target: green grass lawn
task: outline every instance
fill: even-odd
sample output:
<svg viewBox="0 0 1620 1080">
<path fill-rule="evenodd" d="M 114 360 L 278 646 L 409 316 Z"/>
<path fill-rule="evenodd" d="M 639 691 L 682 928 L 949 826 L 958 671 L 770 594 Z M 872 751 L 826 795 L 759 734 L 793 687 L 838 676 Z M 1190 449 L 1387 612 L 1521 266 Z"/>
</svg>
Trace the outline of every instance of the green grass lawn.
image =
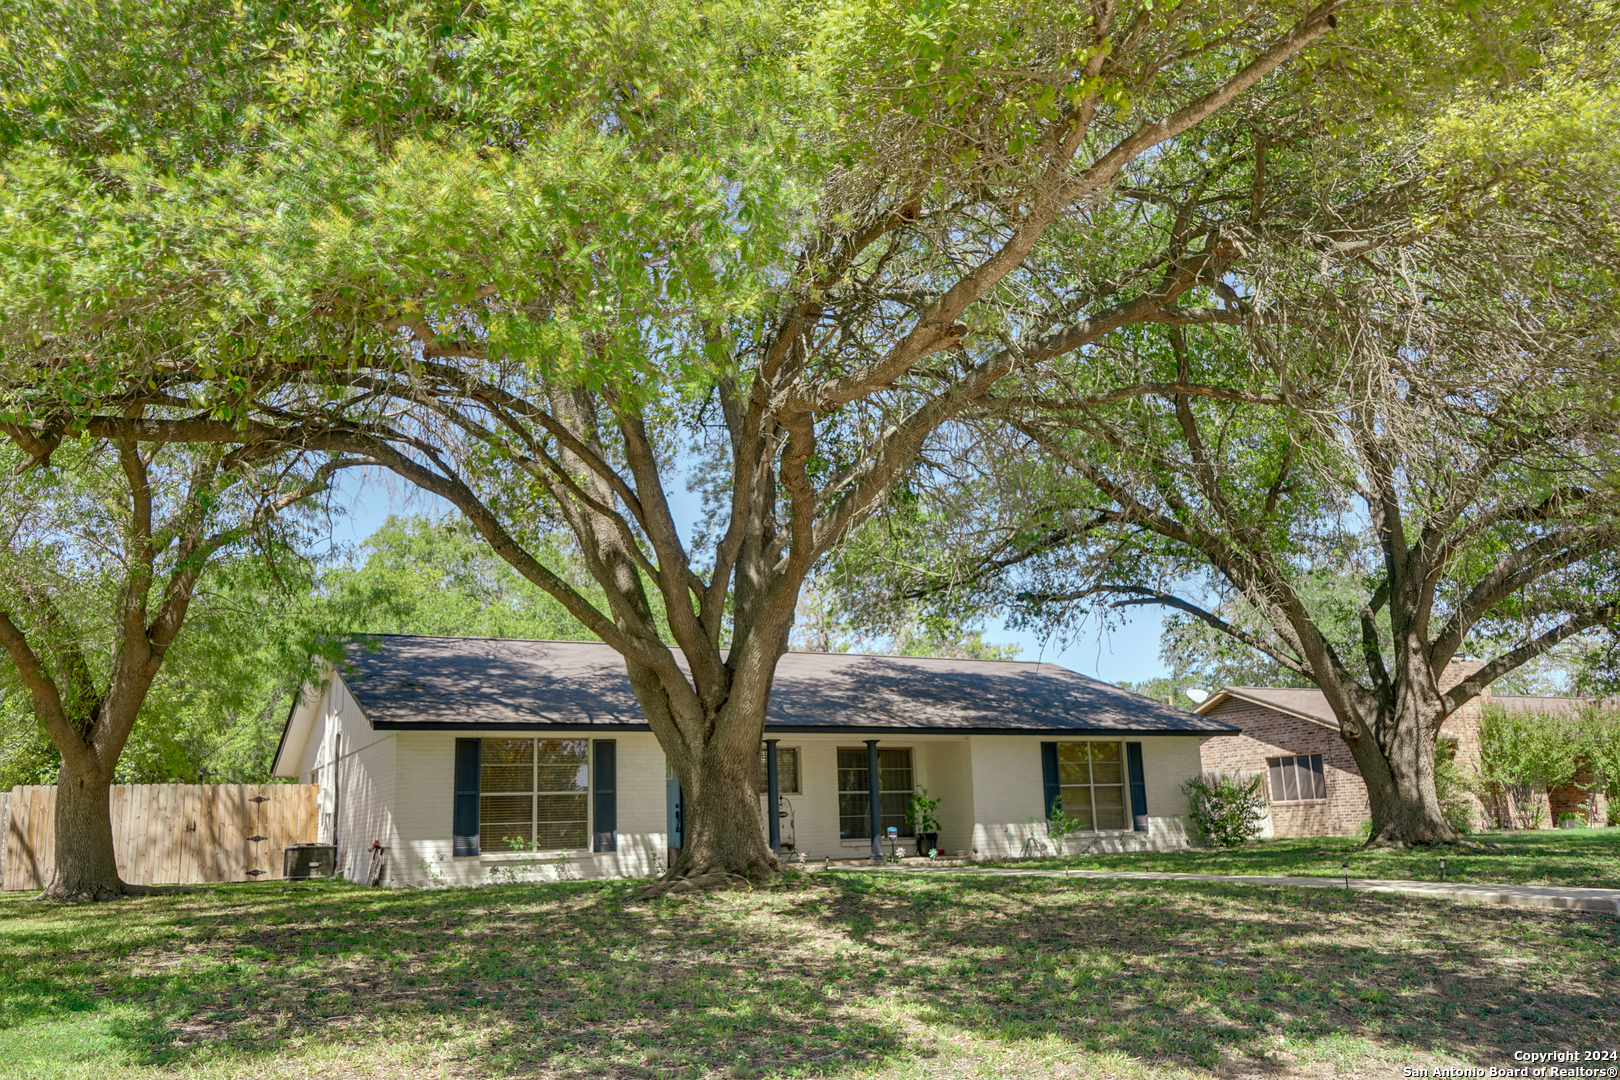
<svg viewBox="0 0 1620 1080">
<path fill-rule="evenodd" d="M 1484 833 L 1469 837 L 1469 845 L 1444 849 L 1366 850 L 1358 839 L 1327 837 L 1251 841 L 1239 847 L 1221 850 L 1196 849 L 1152 854 L 1105 854 L 987 863 L 981 865 L 1055 868 L 1169 871 L 1173 872 L 1337 877 L 1342 873 L 1341 866 L 1348 861 L 1352 877 L 1440 881 L 1439 859 L 1447 859 L 1446 880 L 1470 883 L 1517 884 L 1620 888 L 1620 828 Z M 1069 852 L 1084 852 L 1085 841 L 1070 837 Z"/>
<path fill-rule="evenodd" d="M 238 885 L 96 906 L 52 907 L 13 896 L 0 901 L 0 1075 L 22 1077 L 641 1077 L 961 1077 L 1400 1076 L 1402 1066 L 1510 1064 L 1514 1049 L 1620 1049 L 1620 919 L 1590 913 L 1518 910 L 1413 898 L 1226 885 L 829 873 L 807 888 L 636 901 L 634 881 L 391 893 L 334 883 Z"/>
</svg>

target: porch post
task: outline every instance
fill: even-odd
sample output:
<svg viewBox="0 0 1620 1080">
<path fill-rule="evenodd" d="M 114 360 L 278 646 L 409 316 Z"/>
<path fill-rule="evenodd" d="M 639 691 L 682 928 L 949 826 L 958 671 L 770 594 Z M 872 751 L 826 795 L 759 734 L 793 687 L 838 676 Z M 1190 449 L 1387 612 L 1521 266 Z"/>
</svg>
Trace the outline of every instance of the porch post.
<svg viewBox="0 0 1620 1080">
<path fill-rule="evenodd" d="M 882 846 L 880 795 L 880 782 L 877 747 L 879 739 L 869 739 L 864 741 L 868 749 L 869 797 L 869 807 L 872 855 L 874 862 L 882 862 Z"/>
<path fill-rule="evenodd" d="M 778 739 L 766 739 L 767 779 L 767 803 L 769 844 L 773 854 L 780 856 L 780 823 L 779 808 Z"/>
</svg>

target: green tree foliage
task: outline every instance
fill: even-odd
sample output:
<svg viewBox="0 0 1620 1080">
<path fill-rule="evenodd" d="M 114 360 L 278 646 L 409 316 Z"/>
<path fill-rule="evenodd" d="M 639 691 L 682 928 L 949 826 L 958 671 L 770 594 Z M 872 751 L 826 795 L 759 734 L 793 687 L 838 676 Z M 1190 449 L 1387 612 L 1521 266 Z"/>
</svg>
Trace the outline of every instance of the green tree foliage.
<svg viewBox="0 0 1620 1080">
<path fill-rule="evenodd" d="M 319 595 L 319 564 L 303 550 L 249 553 L 216 564 L 147 698 L 114 776 L 117 783 L 269 783 L 273 755 L 299 685 L 315 673 L 312 658 L 337 659 L 337 642 L 348 620 L 346 608 Z"/>
<path fill-rule="evenodd" d="M 834 586 L 817 581 L 802 591 L 789 647 L 811 652 L 847 652 L 974 659 L 1016 659 L 1020 650 L 1016 644 L 996 644 L 985 640 L 980 617 L 944 614 L 937 609 L 916 605 L 898 611 L 886 609 L 874 620 L 871 612 L 853 613 L 846 607 L 846 594 Z"/>
<path fill-rule="evenodd" d="M 279 567 L 294 559 L 301 539 L 295 518 L 344 461 L 310 464 L 283 450 L 139 445 L 126 441 L 76 441 L 54 448 L 51 462 L 32 461 L 11 445 L 0 452 L 0 644 L 7 652 L 0 674 L 4 703 L 28 696 L 32 722 L 8 731 L 14 773 L 40 772 L 45 760 L 37 736 L 47 736 L 57 759 L 56 864 L 46 895 L 61 899 L 104 899 L 123 894 L 112 847 L 107 787 L 116 780 L 197 772 L 202 756 L 230 761 L 232 715 L 264 708 L 261 658 L 238 655 L 246 642 L 286 655 L 287 644 L 243 626 L 263 616 L 264 597 L 283 588 Z M 235 765 L 252 770 L 256 751 L 237 752 Z M 203 621 L 201 634 L 182 636 L 192 618 Z M 300 672 L 310 657 L 307 648 L 294 661 Z"/>
<path fill-rule="evenodd" d="M 1481 719 L 1481 761 L 1474 786 L 1487 801 L 1504 794 L 1510 797 L 1509 809 L 1517 814 L 1521 828 L 1540 824 L 1532 818 L 1534 793 L 1570 783 L 1583 766 L 1593 774 L 1596 788 L 1604 792 L 1612 807 L 1620 798 L 1620 714 L 1611 703 L 1594 703 L 1570 712 L 1510 711 L 1499 705 L 1487 705 Z"/>
<path fill-rule="evenodd" d="M 33 717 L 30 697 L 15 686 L 8 686 L 0 679 L 0 793 L 19 785 L 51 784 L 60 768 L 60 756 L 41 726 Z"/>
<path fill-rule="evenodd" d="M 15 115 L 0 174 L 0 426 L 36 458 L 74 434 L 267 443 L 358 454 L 451 501 L 496 552 L 625 658 L 631 683 L 688 796 L 688 838 L 674 873 L 773 873 L 748 781 L 776 661 L 786 645 L 802 584 L 922 456 L 945 451 L 1008 375 L 1094 361 L 1098 343 L 1135 327 L 1218 319 L 1209 291 L 1252 251 L 1223 205 L 1193 222 L 1182 211 L 1213 172 L 1300 174 L 1298 148 L 1334 122 L 1349 125 L 1458 74 L 1509 78 L 1522 61 L 1525 3 L 1313 5 L 1267 0 L 1043 6 L 1020 0 L 609 5 L 579 0 L 200 6 L 122 2 L 106 14 L 73 5 L 26 5 L 6 17 L 2 74 Z M 710 526 L 691 544 L 673 520 L 665 490 L 685 454 L 700 458 Z M 545 545 L 557 525 L 570 530 L 601 599 L 572 585 Z M 140 60 L 181 66 L 143 93 L 120 37 Z M 1295 217 L 1344 216 L 1288 186 Z M 1098 378 L 1130 399 L 1148 392 L 1104 363 Z"/>
<path fill-rule="evenodd" d="M 594 638 L 559 602 L 520 576 L 468 527 L 457 520 L 390 516 L 359 547 L 364 559 L 355 568 L 335 567 L 322 577 L 328 603 L 347 615 L 343 630 L 348 633 L 388 633 L 470 637 L 587 640 Z M 574 580 L 588 581 L 588 575 L 575 558 Z M 570 558 L 559 551 L 547 560 L 565 566 Z"/>
<path fill-rule="evenodd" d="M 1435 740 L 1442 720 L 1495 680 L 1590 634 L 1620 631 L 1620 501 L 1611 477 L 1620 449 L 1614 426 L 1620 256 L 1620 124 L 1613 109 L 1617 14 L 1611 5 L 1568 6 L 1523 40 L 1538 59 L 1513 79 L 1463 81 L 1411 112 L 1264 154 L 1264 168 L 1208 170 L 1178 205 L 1189 221 L 1221 220 L 1251 248 L 1243 269 L 1210 286 L 1208 315 L 1122 328 L 1084 356 L 1006 381 L 952 459 L 913 474 L 930 499 L 897 499 L 870 563 L 890 566 L 899 603 L 940 595 L 950 604 L 1002 604 L 1047 627 L 1139 605 L 1164 605 L 1323 692 L 1370 788 L 1377 841 L 1432 842 L 1449 836 L 1434 789 Z M 1337 205 L 1338 223 L 1320 230 L 1302 217 L 1302 199 Z M 1479 651 L 1487 658 L 1472 675 L 1440 689 L 1449 662 Z M 1127 379 L 1151 391 L 1138 396 L 1107 389 Z M 1193 659 L 1220 665 L 1219 651 L 1194 647 Z"/>
<path fill-rule="evenodd" d="M 280 550 L 273 562 L 253 553 L 216 562 L 148 695 L 114 774 L 116 783 L 261 783 L 270 781 L 271 760 L 297 685 L 310 674 L 314 655 L 337 660 L 340 641 L 355 633 L 393 633 L 572 640 L 590 637 L 554 600 L 534 587 L 454 522 L 391 517 L 361 546 L 362 562 L 353 568 L 330 558 L 325 568 L 307 556 Z M 61 758 L 33 715 L 26 694 L 0 669 L 0 787 L 55 782 Z M 106 600 L 85 595 L 64 602 L 89 607 Z"/>
</svg>

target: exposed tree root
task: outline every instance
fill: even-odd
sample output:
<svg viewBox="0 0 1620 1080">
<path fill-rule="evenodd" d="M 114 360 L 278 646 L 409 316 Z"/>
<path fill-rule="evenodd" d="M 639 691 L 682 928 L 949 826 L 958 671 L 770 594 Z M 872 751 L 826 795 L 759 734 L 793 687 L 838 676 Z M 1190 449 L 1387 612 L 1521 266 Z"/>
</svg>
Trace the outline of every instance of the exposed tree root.
<svg viewBox="0 0 1620 1080">
<path fill-rule="evenodd" d="M 811 875 L 798 871 L 781 869 L 747 876 L 725 871 L 710 871 L 705 873 L 668 875 L 642 889 L 638 894 L 638 899 L 656 899 L 661 897 L 706 892 L 807 887 L 812 884 Z"/>
<path fill-rule="evenodd" d="M 119 882 L 116 888 L 105 884 L 87 886 L 71 887 L 53 884 L 36 897 L 37 900 L 68 904 L 83 903 L 100 903 L 125 899 L 139 894 L 133 891 L 143 887 L 129 886 Z"/>
<path fill-rule="evenodd" d="M 109 886 L 103 885 L 78 889 L 51 887 L 36 896 L 34 900 L 65 904 L 88 903 L 99 903 L 157 895 L 185 894 L 204 892 L 201 888 L 179 885 L 134 885 L 120 882 L 116 891 Z"/>
</svg>

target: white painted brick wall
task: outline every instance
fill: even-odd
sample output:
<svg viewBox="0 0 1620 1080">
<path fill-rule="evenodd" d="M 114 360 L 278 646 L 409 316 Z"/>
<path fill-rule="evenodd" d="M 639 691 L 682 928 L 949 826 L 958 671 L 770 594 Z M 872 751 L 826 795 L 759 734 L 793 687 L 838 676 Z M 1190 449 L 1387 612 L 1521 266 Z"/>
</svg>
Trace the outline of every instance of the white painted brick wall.
<svg viewBox="0 0 1620 1080">
<path fill-rule="evenodd" d="M 941 823 L 940 850 L 948 854 L 971 850 L 974 838 L 975 792 L 970 745 L 966 740 L 925 743 L 928 768 L 928 781 L 921 786 L 927 787 L 929 797 L 941 799 L 935 815 Z"/>
<path fill-rule="evenodd" d="M 357 755 L 357 768 L 376 773 L 369 785 L 346 786 L 344 819 L 369 828 L 384 830 L 391 849 L 389 883 L 393 885 L 479 884 L 523 861 L 504 854 L 457 858 L 452 854 L 454 744 L 456 737 L 512 738 L 512 733 L 495 731 L 437 732 L 385 732 L 389 753 Z M 1039 736 L 979 736 L 957 739 L 892 737 L 879 745 L 913 747 L 916 782 L 940 798 L 941 848 L 950 851 L 978 846 L 981 858 L 1017 856 L 1027 835 L 1045 836 Z M 647 876 L 662 864 L 667 850 L 665 758 L 651 733 L 615 733 L 618 755 L 617 798 L 618 852 L 572 854 L 522 869 L 522 880 Z M 863 744 L 847 736 L 785 735 L 780 745 L 800 750 L 801 792 L 784 796 L 793 809 L 792 828 L 784 821 L 783 835 L 814 860 L 863 857 L 870 849 L 869 840 L 841 841 L 838 835 L 836 749 Z M 1149 836 L 1125 832 L 1110 840 L 1111 846 L 1167 848 L 1186 844 L 1185 799 L 1178 786 L 1199 771 L 1197 736 L 1142 738 L 1150 814 Z M 391 819 L 374 808 L 387 784 L 394 794 Z"/>
<path fill-rule="evenodd" d="M 457 858 L 453 853 L 454 748 L 456 737 L 511 738 L 514 732 L 468 730 L 464 732 L 399 732 L 399 790 L 408 797 L 397 810 L 398 854 L 391 877 L 393 884 L 423 886 L 437 883 L 466 885 L 485 884 L 508 871 L 521 880 L 556 880 L 648 876 L 661 865 L 667 849 L 664 755 L 651 733 L 615 732 L 617 758 L 616 795 L 618 826 L 617 851 L 517 857 L 502 853 Z"/>
<path fill-rule="evenodd" d="M 975 814 L 973 845 L 982 859 L 1016 857 L 1023 853 L 1026 840 L 1035 839 L 1030 852 L 1051 853 L 1045 825 L 1044 788 L 1040 752 L 1042 741 L 1082 741 L 1039 736 L 996 736 L 970 736 Z M 1199 739 L 1195 736 L 1154 736 L 1141 738 L 1150 831 L 1144 836 L 1127 830 L 1097 837 L 1102 850 L 1166 849 L 1186 846 L 1188 838 L 1186 823 L 1187 800 L 1178 787 L 1199 772 Z M 1092 834 L 1078 834 L 1068 842 L 1071 852 L 1094 838 Z"/>
<path fill-rule="evenodd" d="M 370 869 L 370 847 L 375 840 L 392 849 L 398 841 L 394 826 L 396 765 L 394 733 L 374 729 L 340 678 L 334 677 L 321 704 L 305 761 L 314 760 L 308 780 L 321 784 L 322 839 L 338 844 L 338 873 L 352 880 L 362 881 Z"/>
</svg>

